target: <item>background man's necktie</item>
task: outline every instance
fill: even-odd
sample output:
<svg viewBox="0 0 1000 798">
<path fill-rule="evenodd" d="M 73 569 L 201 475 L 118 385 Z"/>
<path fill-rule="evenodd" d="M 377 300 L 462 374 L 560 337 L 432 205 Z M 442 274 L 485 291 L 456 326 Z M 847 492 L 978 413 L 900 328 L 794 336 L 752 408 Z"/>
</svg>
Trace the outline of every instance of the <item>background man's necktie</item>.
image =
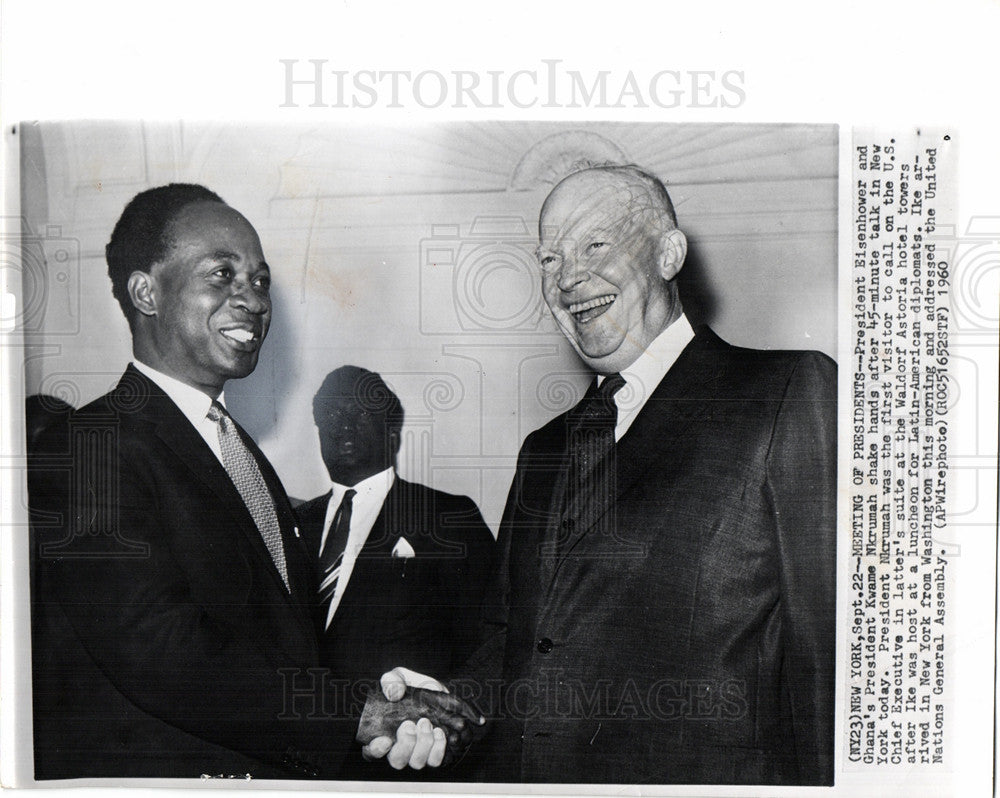
<svg viewBox="0 0 1000 798">
<path fill-rule="evenodd" d="M 319 557 L 319 595 L 322 605 L 328 606 L 336 592 L 350 531 L 353 503 L 356 493 L 355 489 L 349 489 L 345 493 L 332 521 Z M 328 628 L 330 620 L 328 616 L 326 623 Z"/>
<path fill-rule="evenodd" d="M 221 404 L 213 402 L 206 416 L 217 425 L 222 458 L 225 468 L 247 507 L 262 537 L 274 564 L 281 576 L 286 588 L 290 592 L 286 561 L 279 523 L 272 494 L 268 488 L 256 460 L 239 435 L 231 418 Z"/>
</svg>

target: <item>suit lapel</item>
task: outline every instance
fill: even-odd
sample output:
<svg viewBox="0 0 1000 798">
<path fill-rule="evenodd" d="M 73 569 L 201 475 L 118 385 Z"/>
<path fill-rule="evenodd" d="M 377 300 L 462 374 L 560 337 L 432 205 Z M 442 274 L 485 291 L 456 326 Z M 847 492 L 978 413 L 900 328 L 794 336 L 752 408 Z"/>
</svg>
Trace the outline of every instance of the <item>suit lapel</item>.
<svg viewBox="0 0 1000 798">
<path fill-rule="evenodd" d="M 297 508 L 297 512 L 300 522 L 302 538 L 309 555 L 314 558 L 319 556 L 327 509 L 332 495 L 332 489 L 322 496 L 309 501 L 307 505 Z"/>
<path fill-rule="evenodd" d="M 210 488 L 236 524 L 257 561 L 259 571 L 270 574 L 269 579 L 286 602 L 293 603 L 293 597 L 289 595 L 250 513 L 224 467 L 198 432 L 184 414 L 157 384 L 130 365 L 120 386 L 125 385 L 124 391 L 134 392 L 136 384 L 145 392 L 146 403 L 136 411 L 136 415 L 151 423 L 155 433 L 164 446 L 171 450 L 191 475 Z M 289 524 L 294 524 L 290 510 L 280 507 L 282 496 L 276 495 L 268 474 L 271 469 L 262 467 L 262 472 L 272 491 L 286 547 L 288 548 Z M 256 445 L 248 445 L 260 464 L 261 458 L 256 452 Z M 248 436 L 237 426 L 245 443 Z M 298 563 L 302 558 L 294 557 Z"/>
<path fill-rule="evenodd" d="M 397 475 L 385 498 L 373 525 L 359 554 L 358 560 L 359 564 L 367 557 L 380 553 L 390 551 L 394 541 L 389 540 L 397 523 L 396 519 L 398 515 L 396 508 L 400 505 L 400 496 L 399 479 Z"/>
<path fill-rule="evenodd" d="M 716 389 L 719 350 L 729 347 L 707 327 L 701 327 L 660 383 L 620 442 L 619 474 L 616 496 L 620 496 L 633 486 L 646 471 L 652 461 L 668 456 L 672 442 L 686 431 L 687 425 L 710 410 Z"/>
<path fill-rule="evenodd" d="M 400 537 L 405 537 L 413 547 L 417 555 L 440 548 L 441 544 L 434 536 L 437 515 L 430 492 L 420 486 L 402 479 L 397 475 L 394 480 L 366 542 L 364 552 L 370 554 L 391 554 Z"/>
<path fill-rule="evenodd" d="M 620 498 L 631 489 L 650 468 L 669 454 L 674 442 L 696 418 L 707 410 L 706 391 L 714 377 L 708 354 L 721 340 L 705 328 L 692 340 L 654 390 L 623 437 L 616 445 L 614 452 L 613 491 L 593 491 L 586 526 L 574 526 L 574 537 L 561 548 L 556 567 L 577 547 L 581 540 L 600 526 L 606 527 L 609 550 L 619 556 L 631 552 L 638 556 L 645 554 L 636 542 L 630 540 L 618 530 L 615 517 L 607 517 Z M 557 493 L 560 502 L 563 491 Z"/>
<path fill-rule="evenodd" d="M 540 451 L 557 453 L 549 467 L 553 468 L 553 488 L 549 497 L 543 538 L 539 548 L 539 573 L 541 585 L 550 584 L 564 552 L 559 538 L 568 533 L 563 525 L 563 510 L 570 470 L 569 437 L 567 427 L 568 420 L 564 418 L 562 423 L 555 425 L 550 432 L 552 440 L 540 442 Z"/>
<path fill-rule="evenodd" d="M 295 615 L 301 633 L 311 641 L 315 641 L 315 629 L 311 623 L 316 591 L 312 560 L 301 539 L 294 531 L 299 527 L 280 480 L 267 459 L 246 432 L 236 422 L 233 422 L 244 443 L 255 458 L 272 497 L 282 536 L 289 585 L 287 589 L 256 524 L 225 471 L 227 480 L 235 493 L 243 510 L 244 523 L 241 527 L 249 538 L 265 571 L 269 574 L 274 589 L 286 603 L 297 607 L 299 611 Z"/>
<path fill-rule="evenodd" d="M 240 503 L 245 510 L 244 519 L 249 521 L 249 525 L 243 525 L 256 543 L 258 552 L 263 558 L 274 583 L 286 597 L 301 603 L 304 589 L 309 580 L 303 577 L 303 566 L 305 561 L 301 539 L 294 534 L 297 526 L 295 517 L 279 479 L 265 456 L 250 436 L 234 420 L 234 426 L 247 449 L 255 459 L 272 499 L 282 537 L 286 558 L 286 570 L 289 581 L 289 590 L 285 586 L 252 516 L 240 497 Z"/>
</svg>

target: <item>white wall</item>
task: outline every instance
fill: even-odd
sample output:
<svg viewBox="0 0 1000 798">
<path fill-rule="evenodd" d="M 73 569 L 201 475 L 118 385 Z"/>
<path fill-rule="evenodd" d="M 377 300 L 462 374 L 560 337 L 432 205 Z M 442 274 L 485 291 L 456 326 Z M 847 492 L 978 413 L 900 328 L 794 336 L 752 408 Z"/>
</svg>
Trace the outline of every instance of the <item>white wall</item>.
<svg viewBox="0 0 1000 798">
<path fill-rule="evenodd" d="M 408 415 L 400 467 L 403 476 L 474 497 L 495 529 L 523 436 L 572 403 L 588 379 L 543 307 L 533 256 L 538 209 L 554 178 L 578 156 L 619 158 L 647 167 L 666 180 L 692 249 L 684 277 L 691 310 L 732 343 L 756 347 L 813 348 L 835 355 L 836 198 L 837 134 L 833 127 L 499 123 L 470 123 L 380 130 L 356 127 L 297 128 L 175 124 L 69 123 L 22 127 L 22 214 L 47 263 L 30 246 L 25 257 L 26 392 L 55 393 L 79 406 L 108 389 L 131 356 L 127 326 L 111 294 L 102 250 L 124 205 L 137 191 L 170 181 L 202 182 L 247 216 L 259 231 L 274 277 L 274 320 L 255 375 L 226 387 L 232 411 L 257 438 L 294 496 L 308 498 L 322 491 L 324 474 L 311 419 L 310 398 L 327 371 L 347 362 L 379 371 L 400 396 Z"/>
</svg>

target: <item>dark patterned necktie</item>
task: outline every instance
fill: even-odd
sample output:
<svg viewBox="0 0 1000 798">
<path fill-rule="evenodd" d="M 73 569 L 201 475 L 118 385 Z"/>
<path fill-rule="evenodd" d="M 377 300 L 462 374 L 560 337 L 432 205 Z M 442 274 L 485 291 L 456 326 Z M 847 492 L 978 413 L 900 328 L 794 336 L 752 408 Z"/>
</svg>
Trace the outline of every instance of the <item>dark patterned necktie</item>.
<svg viewBox="0 0 1000 798">
<path fill-rule="evenodd" d="M 353 506 L 353 500 L 357 492 L 353 489 L 349 489 L 345 493 L 332 521 L 319 557 L 319 597 L 322 605 L 328 607 L 336 592 L 343 563 L 345 552 L 349 537 Z M 326 627 L 329 626 L 330 619 L 327 611 Z"/>
<path fill-rule="evenodd" d="M 571 488 L 579 487 L 591 474 L 597 465 L 605 459 L 615 443 L 614 433 L 617 422 L 617 406 L 613 397 L 626 383 L 621 374 L 615 373 L 607 376 L 596 390 L 589 394 L 571 414 L 570 423 L 570 451 L 572 476 Z"/>
<path fill-rule="evenodd" d="M 279 523 L 272 494 L 268 488 L 255 458 L 241 438 L 230 416 L 218 402 L 213 402 L 206 416 L 217 425 L 223 464 L 233 483 L 242 498 L 258 529 L 274 564 L 280 574 L 286 588 L 290 592 L 286 561 Z"/>
<path fill-rule="evenodd" d="M 601 507 L 607 504 L 615 489 L 614 433 L 617 422 L 617 406 L 614 400 L 614 394 L 626 384 L 620 374 L 615 373 L 606 377 L 596 390 L 592 390 L 568 416 L 568 450 L 569 460 L 565 490 L 563 496 L 560 526 L 556 541 L 556 552 L 564 553 L 570 550 L 579 536 L 591 528 Z"/>
</svg>

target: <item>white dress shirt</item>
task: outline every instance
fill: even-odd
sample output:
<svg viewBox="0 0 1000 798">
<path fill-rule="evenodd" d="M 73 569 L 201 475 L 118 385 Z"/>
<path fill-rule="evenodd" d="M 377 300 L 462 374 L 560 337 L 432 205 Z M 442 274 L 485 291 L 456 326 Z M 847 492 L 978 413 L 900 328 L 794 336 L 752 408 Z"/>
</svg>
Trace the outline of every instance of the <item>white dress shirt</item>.
<svg viewBox="0 0 1000 798">
<path fill-rule="evenodd" d="M 328 503 L 320 545 L 320 554 L 325 546 L 332 522 L 347 490 L 352 487 L 357 492 L 352 502 L 352 513 L 348 538 L 335 592 L 331 600 L 326 620 L 326 627 L 328 627 L 342 598 L 359 553 L 364 546 L 384 503 L 395 478 L 395 469 L 391 467 L 365 479 L 353 486 L 346 486 L 332 482 L 332 493 Z"/>
<path fill-rule="evenodd" d="M 136 359 L 132 363 L 137 369 L 160 387 L 164 392 L 178 407 L 195 428 L 209 446 L 219 461 L 224 464 L 219 437 L 219 426 L 206 416 L 213 400 L 201 391 L 159 371 Z M 225 407 L 224 393 L 221 393 L 215 401 Z"/>
<path fill-rule="evenodd" d="M 694 332 L 685 315 L 681 315 L 651 343 L 640 357 L 620 373 L 627 383 L 615 393 L 615 402 L 618 408 L 618 418 L 615 430 L 616 443 L 622 438 L 637 416 L 651 394 L 659 384 L 687 345 L 694 338 Z M 604 380 L 605 376 L 598 376 L 598 385 Z"/>
</svg>

